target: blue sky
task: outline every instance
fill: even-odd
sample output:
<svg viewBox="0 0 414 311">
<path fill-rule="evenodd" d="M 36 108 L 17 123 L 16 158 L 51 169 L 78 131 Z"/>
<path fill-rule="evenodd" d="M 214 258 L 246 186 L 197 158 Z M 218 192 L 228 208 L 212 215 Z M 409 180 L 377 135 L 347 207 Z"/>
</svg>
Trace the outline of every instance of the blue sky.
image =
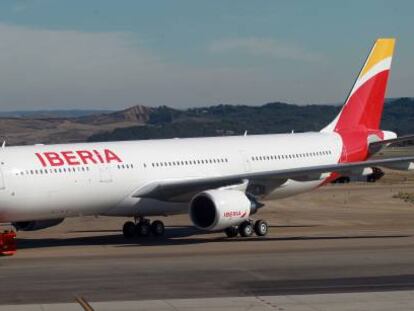
<svg viewBox="0 0 414 311">
<path fill-rule="evenodd" d="M 0 6 L 0 109 L 106 108 L 116 109 L 138 104 L 154 106 L 167 105 L 180 108 L 224 103 L 258 105 L 273 101 L 282 101 L 301 104 L 341 102 L 345 97 L 375 38 L 391 36 L 397 38 L 397 49 L 388 93 L 390 97 L 413 96 L 414 67 L 413 63 L 414 39 L 412 35 L 414 6 L 413 1 L 334 1 L 214 0 L 116 1 L 2 0 Z"/>
</svg>

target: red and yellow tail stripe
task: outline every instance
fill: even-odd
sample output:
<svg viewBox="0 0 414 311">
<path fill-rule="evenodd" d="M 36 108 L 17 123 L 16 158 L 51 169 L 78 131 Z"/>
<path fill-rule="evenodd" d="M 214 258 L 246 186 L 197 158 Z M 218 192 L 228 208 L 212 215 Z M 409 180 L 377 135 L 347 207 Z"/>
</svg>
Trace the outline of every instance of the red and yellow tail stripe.
<svg viewBox="0 0 414 311">
<path fill-rule="evenodd" d="M 391 68 L 392 57 L 393 55 L 395 43 L 395 39 L 391 38 L 387 38 L 385 39 L 378 39 L 375 43 L 364 65 L 354 86 L 351 92 L 350 97 L 366 82 L 380 73 L 385 71 L 389 71 Z"/>
<path fill-rule="evenodd" d="M 376 41 L 340 113 L 334 121 L 322 130 L 325 132 L 340 132 L 356 130 L 361 128 L 370 129 L 378 129 L 379 127 L 382 114 L 386 89 L 395 43 L 395 39 L 391 38 L 381 38 Z"/>
</svg>

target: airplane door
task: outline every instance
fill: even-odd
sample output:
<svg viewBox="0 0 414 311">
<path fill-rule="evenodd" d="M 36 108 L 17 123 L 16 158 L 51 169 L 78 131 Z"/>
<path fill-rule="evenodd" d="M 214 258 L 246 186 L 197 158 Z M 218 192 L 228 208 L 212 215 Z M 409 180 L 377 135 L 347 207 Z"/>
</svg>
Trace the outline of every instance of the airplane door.
<svg viewBox="0 0 414 311">
<path fill-rule="evenodd" d="M 111 168 L 108 166 L 102 166 L 99 168 L 100 182 L 107 183 L 113 182 L 112 181 L 112 177 Z"/>
<path fill-rule="evenodd" d="M 4 190 L 5 189 L 5 185 L 3 172 L 0 166 L 0 190 Z"/>
<path fill-rule="evenodd" d="M 245 172 L 250 172 L 251 170 L 251 163 L 249 157 L 245 151 L 243 150 L 241 150 L 240 153 L 245 170 Z"/>
</svg>

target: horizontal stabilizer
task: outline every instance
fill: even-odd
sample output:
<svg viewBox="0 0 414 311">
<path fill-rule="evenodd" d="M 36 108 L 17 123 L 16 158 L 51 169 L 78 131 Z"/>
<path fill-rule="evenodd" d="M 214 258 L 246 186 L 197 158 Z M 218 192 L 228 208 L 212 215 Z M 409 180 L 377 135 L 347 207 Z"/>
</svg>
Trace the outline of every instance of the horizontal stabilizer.
<svg viewBox="0 0 414 311">
<path fill-rule="evenodd" d="M 396 138 L 386 140 L 371 142 L 369 145 L 369 154 L 373 155 L 376 154 L 381 151 L 385 148 L 388 147 L 392 147 L 400 145 L 402 143 L 413 142 L 413 146 L 414 144 L 414 135 L 406 135 L 408 136 L 404 136 Z"/>
</svg>

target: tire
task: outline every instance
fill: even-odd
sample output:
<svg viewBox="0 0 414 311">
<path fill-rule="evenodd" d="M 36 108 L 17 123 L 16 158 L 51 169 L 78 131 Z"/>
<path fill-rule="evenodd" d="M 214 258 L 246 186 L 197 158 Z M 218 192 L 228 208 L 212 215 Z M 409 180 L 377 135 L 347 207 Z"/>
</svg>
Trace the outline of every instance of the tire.
<svg viewBox="0 0 414 311">
<path fill-rule="evenodd" d="M 132 239 L 136 234 L 136 228 L 134 223 L 130 221 L 127 221 L 123 226 L 123 234 L 126 239 Z"/>
<path fill-rule="evenodd" d="M 163 236 L 165 231 L 165 229 L 164 225 L 162 221 L 156 220 L 151 225 L 151 231 L 154 236 Z"/>
<path fill-rule="evenodd" d="M 146 223 L 138 223 L 136 226 L 136 231 L 138 236 L 143 237 L 148 237 L 151 233 L 151 228 L 150 224 Z"/>
<path fill-rule="evenodd" d="M 258 220 L 255 222 L 254 229 L 254 230 L 257 236 L 266 236 L 268 232 L 268 225 L 266 221 L 262 220 Z"/>
<path fill-rule="evenodd" d="M 248 237 L 252 236 L 252 235 L 254 231 L 253 227 L 250 222 L 243 222 L 239 227 L 239 232 L 242 237 Z"/>
<path fill-rule="evenodd" d="M 225 229 L 225 233 L 228 238 L 233 238 L 237 236 L 238 234 L 238 228 L 234 226 L 230 227 L 229 227 Z"/>
</svg>

